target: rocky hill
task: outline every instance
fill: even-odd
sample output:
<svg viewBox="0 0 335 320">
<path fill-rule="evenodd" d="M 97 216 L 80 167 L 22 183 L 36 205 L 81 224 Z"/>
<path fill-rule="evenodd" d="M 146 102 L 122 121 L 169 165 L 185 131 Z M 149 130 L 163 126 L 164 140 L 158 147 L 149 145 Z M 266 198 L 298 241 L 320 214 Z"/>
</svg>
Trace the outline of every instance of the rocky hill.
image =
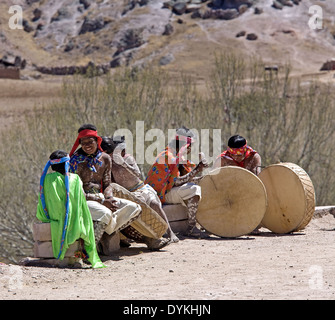
<svg viewBox="0 0 335 320">
<path fill-rule="evenodd" d="M 235 51 L 246 56 L 259 56 L 266 64 L 280 66 L 291 62 L 294 71 L 299 74 L 317 74 L 324 63 L 335 57 L 335 1 L 329 0 L 318 1 L 306 0 L 133 0 L 122 1 L 112 0 L 26 0 L 15 1 L 23 8 L 23 30 L 8 28 L 8 20 L 11 16 L 7 9 L 14 3 L 10 0 L 5 0 L 0 3 L 0 58 L 4 61 L 14 61 L 16 56 L 25 61 L 23 74 L 32 75 L 47 73 L 58 74 L 68 74 L 84 70 L 90 62 L 100 66 L 102 72 L 123 65 L 139 66 L 148 65 L 160 65 L 170 71 L 183 70 L 200 78 L 207 74 L 215 50 L 224 50 Z M 308 26 L 312 15 L 308 11 L 313 4 L 323 7 L 323 22 L 322 29 L 313 30 Z"/>
</svg>

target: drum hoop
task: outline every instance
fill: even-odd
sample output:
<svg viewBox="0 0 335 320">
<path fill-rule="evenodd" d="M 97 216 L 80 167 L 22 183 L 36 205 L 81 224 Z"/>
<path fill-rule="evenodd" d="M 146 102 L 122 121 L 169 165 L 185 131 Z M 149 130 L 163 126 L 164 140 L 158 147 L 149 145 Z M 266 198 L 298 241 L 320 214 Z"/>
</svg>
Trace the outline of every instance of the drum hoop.
<svg viewBox="0 0 335 320">
<path fill-rule="evenodd" d="M 272 164 L 266 167 L 263 171 L 269 168 L 274 167 L 281 167 L 289 170 L 295 174 L 299 180 L 301 189 L 305 195 L 304 208 L 304 214 L 300 222 L 298 222 L 296 226 L 291 230 L 286 233 L 295 232 L 304 229 L 308 225 L 312 218 L 315 210 L 315 201 L 316 203 L 315 195 L 315 191 L 313 183 L 310 177 L 306 171 L 301 167 L 295 163 L 287 162 L 280 162 L 282 163 Z M 306 187 L 306 181 L 302 181 L 302 174 L 307 178 L 308 182 L 312 188 L 313 193 L 311 201 L 307 201 L 311 198 L 308 195 L 309 191 Z"/>
</svg>

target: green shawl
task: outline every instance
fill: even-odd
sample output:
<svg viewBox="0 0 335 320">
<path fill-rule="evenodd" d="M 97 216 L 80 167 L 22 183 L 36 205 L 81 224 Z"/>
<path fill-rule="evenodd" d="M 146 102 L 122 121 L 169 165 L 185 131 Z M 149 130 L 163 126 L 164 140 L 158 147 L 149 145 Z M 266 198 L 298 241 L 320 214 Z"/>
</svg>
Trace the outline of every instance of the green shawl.
<svg viewBox="0 0 335 320">
<path fill-rule="evenodd" d="M 70 188 L 70 200 L 68 220 L 68 226 L 64 242 L 62 253 L 58 259 L 62 260 L 69 246 L 79 239 L 83 239 L 84 243 L 84 247 L 88 256 L 88 260 L 92 265 L 93 268 L 101 268 L 105 267 L 99 257 L 96 249 L 93 224 L 90 212 L 83 191 L 81 178 L 76 174 L 70 174 L 69 180 Z M 38 204 L 36 217 L 43 222 L 49 222 L 51 226 L 52 244 L 54 256 L 56 258 L 60 250 L 61 241 L 66 209 L 65 207 L 66 199 L 66 191 L 64 179 L 64 175 L 54 172 L 46 175 L 44 182 L 44 186 L 45 200 L 50 219 L 46 218 L 40 198 Z"/>
</svg>

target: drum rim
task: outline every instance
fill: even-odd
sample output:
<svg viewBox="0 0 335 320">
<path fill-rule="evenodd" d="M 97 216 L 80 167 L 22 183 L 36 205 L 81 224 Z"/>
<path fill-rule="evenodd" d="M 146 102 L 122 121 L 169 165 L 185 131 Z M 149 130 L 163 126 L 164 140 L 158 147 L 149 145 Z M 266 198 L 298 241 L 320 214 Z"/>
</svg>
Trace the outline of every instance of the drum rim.
<svg viewBox="0 0 335 320">
<path fill-rule="evenodd" d="M 256 178 L 258 178 L 255 180 L 258 180 L 259 184 L 262 188 L 265 200 L 264 203 L 264 213 L 262 217 L 259 222 L 259 224 L 260 224 L 265 214 L 266 210 L 268 206 L 268 201 L 266 189 L 263 183 L 258 177 L 258 176 L 251 172 L 251 171 L 241 167 L 235 166 L 225 166 L 223 167 L 215 168 L 215 169 L 209 172 L 206 176 L 216 175 L 218 171 L 219 173 L 222 169 L 226 170 L 229 168 L 235 170 L 244 171 Z M 252 230 L 248 233 L 239 233 L 235 235 L 229 236 L 224 236 L 207 229 L 200 223 L 196 213 L 196 219 L 199 224 L 206 230 L 219 237 L 224 238 L 232 238 L 239 237 L 248 234 L 254 230 Z M 200 188 L 201 186 L 201 182 L 203 181 L 202 179 L 199 183 Z"/>
<path fill-rule="evenodd" d="M 298 231 L 306 227 L 312 218 L 313 214 L 311 214 L 310 218 L 308 215 L 306 220 L 306 212 L 308 209 L 307 192 L 305 187 L 299 176 L 290 166 L 296 167 L 298 169 L 303 171 L 303 172 L 308 178 L 313 189 L 313 205 L 315 209 L 316 198 L 315 200 L 315 189 L 312 181 L 310 177 L 306 171 L 300 166 L 294 163 L 290 162 L 279 162 L 281 163 L 272 164 L 263 169 L 260 173 L 260 174 L 267 169 L 273 167 L 281 167 L 289 170 L 295 174 L 297 176 L 300 183 L 300 186 L 305 196 L 304 207 L 304 212 L 305 214 L 301 219 L 296 225 L 295 227 L 290 230 L 285 232 L 285 233 L 289 233 L 293 232 Z M 272 230 L 269 227 L 265 226 L 262 222 L 262 225 L 270 230 L 275 233 L 279 233 Z M 265 217 L 266 213 L 264 216 Z"/>
</svg>

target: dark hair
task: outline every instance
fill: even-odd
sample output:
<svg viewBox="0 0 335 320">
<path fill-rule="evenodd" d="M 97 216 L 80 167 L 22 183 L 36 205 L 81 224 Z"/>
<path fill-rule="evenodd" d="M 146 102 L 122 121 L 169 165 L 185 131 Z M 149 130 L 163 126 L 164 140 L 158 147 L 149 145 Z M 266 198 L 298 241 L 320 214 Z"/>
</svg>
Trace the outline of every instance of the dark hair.
<svg viewBox="0 0 335 320">
<path fill-rule="evenodd" d="M 195 134 L 188 128 L 184 126 L 180 127 L 181 128 L 176 129 L 176 133 L 178 136 L 182 136 L 194 138 L 195 136 Z M 174 139 L 168 144 L 172 147 L 177 150 L 186 144 L 186 142 Z"/>
<path fill-rule="evenodd" d="M 68 156 L 68 153 L 62 150 L 57 150 L 53 152 L 52 152 L 50 156 L 49 157 L 50 160 L 60 159 L 64 157 Z M 51 165 L 52 170 L 58 172 L 62 174 L 65 174 L 65 164 L 63 163 L 58 163 L 60 164 L 55 164 Z"/>
<path fill-rule="evenodd" d="M 246 143 L 246 139 L 243 137 L 239 135 L 233 135 L 235 136 L 231 136 L 228 141 L 228 146 L 231 148 L 239 148 L 243 147 Z"/>
<path fill-rule="evenodd" d="M 118 145 L 118 144 L 126 142 L 125 141 L 125 136 L 117 136 L 112 138 L 105 136 L 100 137 L 102 138 L 101 148 L 107 153 L 112 153 Z"/>
<path fill-rule="evenodd" d="M 96 125 L 95 127 L 93 124 L 84 124 L 78 129 L 78 133 L 79 133 L 84 130 L 88 129 L 89 130 L 97 131 Z"/>
<path fill-rule="evenodd" d="M 101 146 L 102 150 L 109 154 L 113 152 L 115 148 L 115 146 L 112 138 L 105 136 L 100 137 L 102 138 Z"/>
</svg>

